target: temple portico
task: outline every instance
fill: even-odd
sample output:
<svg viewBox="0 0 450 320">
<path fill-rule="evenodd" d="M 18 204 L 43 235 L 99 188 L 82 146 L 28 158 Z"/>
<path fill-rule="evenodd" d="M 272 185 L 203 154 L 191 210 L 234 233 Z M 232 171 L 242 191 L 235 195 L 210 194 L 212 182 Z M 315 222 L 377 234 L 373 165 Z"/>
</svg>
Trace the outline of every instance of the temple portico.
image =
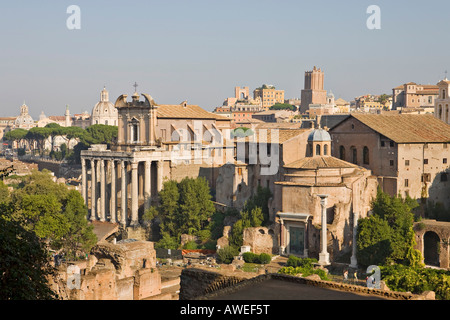
<svg viewBox="0 0 450 320">
<path fill-rule="evenodd" d="M 163 162 L 169 160 L 163 151 L 143 152 L 113 152 L 106 150 L 106 146 L 98 145 L 84 152 L 81 159 L 82 169 L 82 195 L 90 212 L 89 219 L 114 223 L 118 223 L 124 226 L 137 226 L 139 222 L 139 212 L 140 208 L 145 211 L 150 207 L 151 201 L 162 188 L 163 180 Z"/>
</svg>

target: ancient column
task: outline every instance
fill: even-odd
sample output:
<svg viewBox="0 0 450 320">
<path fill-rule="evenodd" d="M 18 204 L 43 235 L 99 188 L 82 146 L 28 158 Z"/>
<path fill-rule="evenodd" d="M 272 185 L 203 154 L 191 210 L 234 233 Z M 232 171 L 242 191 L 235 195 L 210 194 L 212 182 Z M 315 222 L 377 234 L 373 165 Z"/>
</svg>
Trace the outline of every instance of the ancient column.
<svg viewBox="0 0 450 320">
<path fill-rule="evenodd" d="M 322 265 L 329 265 L 330 263 L 329 258 L 329 254 L 327 251 L 327 218 L 326 209 L 327 199 L 328 195 L 319 195 L 317 196 L 321 198 L 320 203 L 322 211 L 321 230 L 321 251 L 319 255 L 319 259 L 318 263 Z"/>
<path fill-rule="evenodd" d="M 357 262 L 356 253 L 357 249 L 356 242 L 357 235 L 358 219 L 358 214 L 359 213 L 355 212 L 353 214 L 353 231 L 352 250 L 352 254 L 350 262 L 351 262 L 350 265 L 351 268 L 357 268 Z"/>
<path fill-rule="evenodd" d="M 102 158 L 99 162 L 100 166 L 100 187 L 101 191 L 100 200 L 100 205 L 99 220 L 103 222 L 105 221 L 106 211 L 106 186 L 105 163 L 103 159 Z"/>
<path fill-rule="evenodd" d="M 163 183 L 162 184 L 163 176 L 163 161 L 159 160 L 161 161 L 157 161 L 157 190 L 159 193 L 162 189 Z"/>
<path fill-rule="evenodd" d="M 91 164 L 91 211 L 90 220 L 92 221 L 96 220 L 96 205 L 97 201 L 96 194 L 96 179 L 95 160 L 93 159 L 90 160 Z"/>
<path fill-rule="evenodd" d="M 284 226 L 284 220 L 282 219 L 280 219 L 280 243 L 279 254 L 282 255 L 285 253 L 285 244 L 284 233 L 285 235 Z"/>
<path fill-rule="evenodd" d="M 145 169 L 144 188 L 144 207 L 146 211 L 150 206 L 151 198 L 151 161 L 146 161 L 145 164 Z"/>
<path fill-rule="evenodd" d="M 131 221 L 130 225 L 135 226 L 139 225 L 138 218 L 138 162 L 132 162 L 131 165 L 132 172 L 131 191 L 132 189 L 131 199 L 132 203 L 131 204 Z"/>
<path fill-rule="evenodd" d="M 88 206 L 88 202 L 87 185 L 88 185 L 87 182 L 86 177 L 87 179 L 86 170 L 86 160 L 83 158 L 81 158 L 82 172 L 82 180 L 81 182 L 82 196 L 87 207 Z"/>
<path fill-rule="evenodd" d="M 127 224 L 127 209 L 128 205 L 127 194 L 127 174 L 126 161 L 121 161 L 121 171 L 122 169 L 121 176 L 121 209 L 122 213 L 121 218 L 121 224 L 124 226 L 128 225 Z"/>
<path fill-rule="evenodd" d="M 111 217 L 110 222 L 112 223 L 116 223 L 117 221 L 117 208 L 116 199 L 117 195 L 116 188 L 116 173 L 115 162 L 114 160 L 110 160 L 109 164 L 111 175 L 111 190 L 110 211 L 110 215 Z"/>
</svg>

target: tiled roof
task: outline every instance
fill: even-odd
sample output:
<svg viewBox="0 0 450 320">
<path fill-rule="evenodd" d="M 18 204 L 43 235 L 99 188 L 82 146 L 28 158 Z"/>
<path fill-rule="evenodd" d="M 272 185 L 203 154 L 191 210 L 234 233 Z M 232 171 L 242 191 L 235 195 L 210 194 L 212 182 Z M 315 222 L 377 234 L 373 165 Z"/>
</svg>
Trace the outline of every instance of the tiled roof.
<svg viewBox="0 0 450 320">
<path fill-rule="evenodd" d="M 299 160 L 293 162 L 284 166 L 285 168 L 300 169 L 307 169 L 330 168 L 361 168 L 356 165 L 342 160 L 331 156 L 315 156 L 313 157 L 306 157 Z"/>
<path fill-rule="evenodd" d="M 207 119 L 226 120 L 230 120 L 230 119 L 220 115 L 209 112 L 196 105 L 185 105 L 187 106 L 179 105 L 158 105 L 157 114 L 157 118 L 171 118 L 194 119 Z"/>
<path fill-rule="evenodd" d="M 403 114 L 393 114 L 389 115 L 385 114 L 353 114 L 350 116 L 355 118 L 373 130 L 381 134 L 397 143 L 417 143 L 450 142 L 450 125 L 447 124 L 431 115 Z"/>
<path fill-rule="evenodd" d="M 267 129 L 263 128 L 258 130 L 256 130 L 252 140 L 249 138 L 245 139 L 255 142 L 262 143 L 283 143 L 291 139 L 308 131 L 311 131 L 311 129 L 275 129 L 277 128 L 271 129 Z M 264 130 L 267 133 L 264 136 Z M 276 136 L 276 132 L 278 133 L 278 137 Z M 305 135 L 305 143 L 307 138 Z"/>
</svg>

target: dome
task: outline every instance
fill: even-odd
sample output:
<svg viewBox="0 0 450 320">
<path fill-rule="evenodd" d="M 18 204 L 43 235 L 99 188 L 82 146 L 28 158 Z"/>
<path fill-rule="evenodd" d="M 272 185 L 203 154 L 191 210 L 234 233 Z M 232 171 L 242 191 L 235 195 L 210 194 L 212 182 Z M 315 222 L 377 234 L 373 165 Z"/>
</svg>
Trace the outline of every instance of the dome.
<svg viewBox="0 0 450 320">
<path fill-rule="evenodd" d="M 322 129 L 315 129 L 309 134 L 308 138 L 308 142 L 316 142 L 327 141 L 331 141 L 331 137 L 329 133 L 326 130 Z"/>
<path fill-rule="evenodd" d="M 92 116 L 95 117 L 105 117 L 117 116 L 117 111 L 115 107 L 112 102 L 106 101 L 99 101 L 94 107 L 92 112 Z"/>
<path fill-rule="evenodd" d="M 101 93 L 99 102 L 95 104 L 94 108 L 92 110 L 92 115 L 91 119 L 93 124 L 117 125 L 118 117 L 118 113 L 117 109 L 112 102 L 109 101 L 109 95 L 108 91 L 104 88 Z"/>
</svg>

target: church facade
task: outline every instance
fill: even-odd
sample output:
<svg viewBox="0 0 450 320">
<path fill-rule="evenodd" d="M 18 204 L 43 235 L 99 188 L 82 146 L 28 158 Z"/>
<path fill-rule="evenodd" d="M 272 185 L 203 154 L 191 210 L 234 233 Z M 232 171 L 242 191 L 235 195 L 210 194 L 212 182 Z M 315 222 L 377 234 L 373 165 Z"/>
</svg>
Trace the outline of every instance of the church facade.
<svg viewBox="0 0 450 320">
<path fill-rule="evenodd" d="M 134 93 L 128 102 L 126 94 L 119 97 L 114 104 L 118 114 L 118 139 L 109 149 L 104 145 L 95 145 L 81 153 L 82 175 L 82 194 L 90 211 L 90 219 L 118 223 L 124 226 L 138 226 L 141 216 L 156 198 L 165 180 L 180 180 L 185 177 L 205 177 L 213 189 L 215 185 L 215 179 L 220 161 L 219 157 L 225 154 L 223 134 L 230 126 L 230 119 L 210 113 L 195 105 L 189 105 L 185 102 L 178 105 L 157 105 L 150 95 Z M 233 148 L 230 144 L 230 157 L 233 157 Z"/>
</svg>

